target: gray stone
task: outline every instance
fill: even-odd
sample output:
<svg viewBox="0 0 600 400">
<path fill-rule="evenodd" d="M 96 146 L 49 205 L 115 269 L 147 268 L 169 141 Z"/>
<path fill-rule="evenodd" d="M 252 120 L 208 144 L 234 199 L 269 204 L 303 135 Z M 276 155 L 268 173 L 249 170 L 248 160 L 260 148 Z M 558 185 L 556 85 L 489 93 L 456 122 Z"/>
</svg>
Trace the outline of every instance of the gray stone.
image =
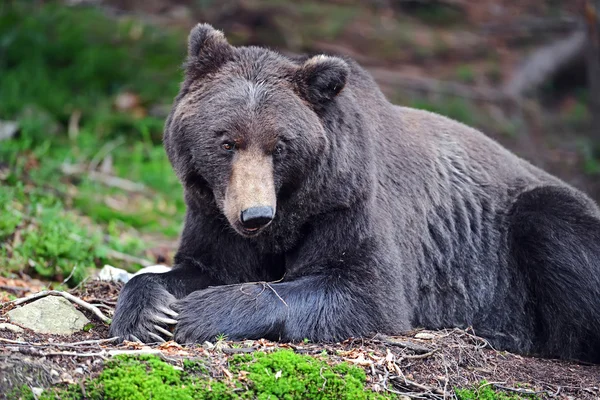
<svg viewBox="0 0 600 400">
<path fill-rule="evenodd" d="M 418 339 L 431 340 L 436 338 L 436 335 L 428 332 L 420 332 L 416 334 L 415 335 L 414 337 Z"/>
<path fill-rule="evenodd" d="M 0 331 L 9 331 L 15 333 L 21 333 L 25 331 L 20 327 L 19 326 L 7 323 L 0 323 Z"/>
<path fill-rule="evenodd" d="M 67 300 L 65 298 L 57 296 L 48 296 L 16 309 L 12 310 L 7 313 L 11 321 L 39 333 L 51 334 L 68 335 L 80 330 L 90 321 Z"/>
</svg>

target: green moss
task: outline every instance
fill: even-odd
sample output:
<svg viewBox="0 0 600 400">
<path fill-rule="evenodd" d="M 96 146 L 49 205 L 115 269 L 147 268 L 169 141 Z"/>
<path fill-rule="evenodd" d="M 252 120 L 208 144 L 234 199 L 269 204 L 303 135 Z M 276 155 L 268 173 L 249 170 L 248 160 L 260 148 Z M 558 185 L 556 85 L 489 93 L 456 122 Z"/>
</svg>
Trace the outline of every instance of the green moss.
<svg viewBox="0 0 600 400">
<path fill-rule="evenodd" d="M 104 370 L 96 379 L 84 383 L 85 398 L 92 399 L 178 399 L 184 400 L 191 399 L 272 399 L 380 399 L 391 398 L 366 390 L 364 386 L 366 380 L 365 373 L 360 369 L 344 363 L 331 367 L 322 360 L 308 356 L 296 354 L 288 350 L 282 350 L 271 353 L 260 353 L 234 357 L 230 362 L 230 369 L 234 376 L 233 380 L 216 380 L 209 375 L 209 370 L 199 361 L 185 361 L 183 369 L 176 368 L 155 356 L 146 356 L 138 358 L 120 357 L 107 363 Z M 80 385 L 73 385 L 66 388 L 46 390 L 40 398 L 84 399 Z M 23 389 L 12 395 L 16 397 L 28 398 L 28 389 Z"/>
<path fill-rule="evenodd" d="M 539 398 L 531 395 L 521 396 L 517 394 L 509 394 L 501 391 L 497 391 L 493 389 L 492 385 L 482 380 L 478 387 L 470 389 L 456 389 L 455 393 L 458 400 L 508 400 L 535 399 Z"/>
<path fill-rule="evenodd" d="M 384 398 L 373 393 L 364 390 L 365 374 L 363 370 L 343 364 L 330 367 L 324 362 L 316 358 L 298 355 L 289 350 L 282 350 L 270 354 L 262 353 L 234 357 L 232 372 L 249 371 L 248 378 L 251 383 L 249 388 L 255 398 L 262 399 L 274 398 L 283 399 L 298 399 L 302 398 L 319 399 L 369 399 Z"/>
</svg>

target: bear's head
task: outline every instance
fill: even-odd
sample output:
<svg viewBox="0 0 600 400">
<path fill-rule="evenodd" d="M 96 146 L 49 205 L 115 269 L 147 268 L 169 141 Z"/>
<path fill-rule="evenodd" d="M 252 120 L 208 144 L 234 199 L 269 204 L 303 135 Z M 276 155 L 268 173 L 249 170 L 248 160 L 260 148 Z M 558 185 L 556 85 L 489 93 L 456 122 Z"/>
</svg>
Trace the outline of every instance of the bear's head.
<svg viewBox="0 0 600 400">
<path fill-rule="evenodd" d="M 232 47 L 222 33 L 205 24 L 199 24 L 190 33 L 184 82 L 166 124 L 164 141 L 167 154 L 186 191 L 186 198 L 200 207 L 216 207 L 238 234 L 245 236 L 255 236 L 271 223 L 282 204 L 294 197 L 294 193 L 312 177 L 308 171 L 315 171 L 328 161 L 324 155 L 332 145 L 321 117 L 333 104 L 344 87 L 350 70 L 348 64 L 341 58 L 321 55 L 301 60 L 296 60 L 266 49 L 255 47 Z"/>
</svg>

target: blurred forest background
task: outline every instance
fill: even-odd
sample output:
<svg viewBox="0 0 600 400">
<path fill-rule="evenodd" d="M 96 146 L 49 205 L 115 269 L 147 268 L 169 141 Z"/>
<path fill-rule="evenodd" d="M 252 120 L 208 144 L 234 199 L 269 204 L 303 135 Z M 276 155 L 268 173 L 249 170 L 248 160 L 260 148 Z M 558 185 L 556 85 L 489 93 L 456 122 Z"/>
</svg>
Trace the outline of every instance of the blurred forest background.
<svg viewBox="0 0 600 400">
<path fill-rule="evenodd" d="M 327 0 L 133 0 L 47 1 L 5 0 L 0 3 L 0 302 L 20 293 L 22 282 L 28 280 L 28 290 L 36 285 L 77 285 L 95 268 L 106 263 L 134 270 L 141 265 L 171 262 L 183 219 L 184 207 L 181 190 L 161 146 L 162 124 L 179 85 L 187 32 L 198 21 L 208 22 L 225 32 L 232 45 L 254 44 L 268 46 L 287 53 L 324 52 L 352 56 L 370 70 L 391 102 L 431 110 L 479 128 L 521 156 L 559 176 L 600 200 L 600 26 L 597 19 L 599 0 Z"/>
</svg>

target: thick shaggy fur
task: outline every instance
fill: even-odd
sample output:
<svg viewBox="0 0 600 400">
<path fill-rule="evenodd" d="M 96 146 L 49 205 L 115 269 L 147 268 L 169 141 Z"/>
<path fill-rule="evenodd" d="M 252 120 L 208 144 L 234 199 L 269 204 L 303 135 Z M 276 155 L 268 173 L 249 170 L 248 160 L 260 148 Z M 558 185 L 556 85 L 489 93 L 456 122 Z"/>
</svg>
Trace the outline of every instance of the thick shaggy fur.
<svg viewBox="0 0 600 400">
<path fill-rule="evenodd" d="M 234 48 L 209 25 L 199 25 L 191 32 L 186 78 L 165 127 L 165 147 L 176 172 L 184 186 L 188 209 L 180 247 L 172 273 L 139 275 L 125 285 L 110 332 L 123 338 L 154 341 L 171 336 L 181 343 L 202 342 L 222 333 L 232 339 L 257 338 L 330 341 L 380 332 L 394 334 L 419 326 L 432 329 L 471 326 L 498 348 L 524 353 L 600 362 L 600 211 L 593 201 L 567 184 L 520 159 L 478 131 L 436 114 L 391 105 L 384 97 L 370 76 L 353 61 L 326 56 L 295 60 L 262 48 Z M 257 235 L 244 234 L 237 220 L 242 202 L 250 204 L 257 189 L 245 181 L 259 182 L 265 176 L 274 193 L 275 220 Z M 223 140 L 235 140 L 236 151 L 223 151 Z M 258 160 L 251 168 L 237 160 Z"/>
</svg>

